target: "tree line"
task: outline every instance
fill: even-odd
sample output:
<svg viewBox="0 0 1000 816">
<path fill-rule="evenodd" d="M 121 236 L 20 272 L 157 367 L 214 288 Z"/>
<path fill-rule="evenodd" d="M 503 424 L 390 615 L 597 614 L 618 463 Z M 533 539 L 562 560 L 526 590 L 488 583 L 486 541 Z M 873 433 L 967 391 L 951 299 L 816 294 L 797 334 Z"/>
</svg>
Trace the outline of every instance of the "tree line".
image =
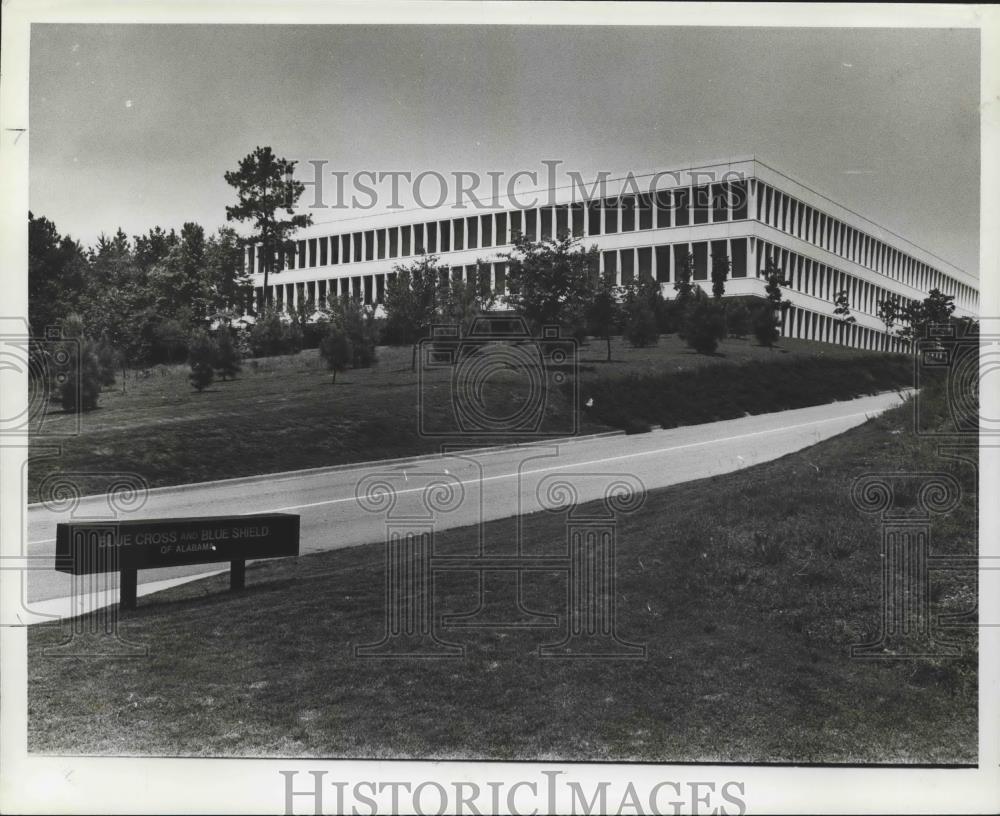
<svg viewBox="0 0 1000 816">
<path fill-rule="evenodd" d="M 296 232 L 312 223 L 311 216 L 294 213 L 305 186 L 293 178 L 296 162 L 275 156 L 270 147 L 257 147 L 224 176 L 236 194 L 237 204 L 226 207 L 227 220 L 243 224 L 250 233 L 242 236 L 228 225 L 209 235 L 193 221 L 167 231 L 158 226 L 130 238 L 120 229 L 87 247 L 61 233 L 50 220 L 29 213 L 29 318 L 33 338 L 49 337 L 52 327 L 61 331 L 74 375 L 54 392 L 66 407 L 95 408 L 99 390 L 157 364 L 190 363 L 192 386 L 201 391 L 217 377 L 235 377 L 243 357 L 294 353 L 305 346 L 316 347 L 335 379 L 338 371 L 372 365 L 378 343 L 412 345 L 415 367 L 417 345 L 436 323 L 453 323 L 466 333 L 475 318 L 498 308 L 488 264 L 480 259 L 463 279 L 454 279 L 450 267 L 432 254 L 395 266 L 386 283 L 382 317 L 356 299 L 336 296 L 281 312 L 269 301 L 269 278 L 295 248 Z M 762 346 L 775 345 L 789 304 L 781 288 L 791 285 L 773 257 L 764 261 L 765 298 L 723 298 L 731 270 L 730 258 L 712 256 L 707 292 L 695 280 L 694 254 L 682 258 L 673 281 L 674 298 L 666 300 L 662 285 L 647 275 L 618 285 L 609 275 L 599 273 L 599 250 L 567 235 L 534 241 L 515 234 L 511 249 L 499 256 L 506 274 L 504 305 L 523 317 L 534 331 L 556 324 L 566 336 L 603 338 L 611 361 L 611 336 L 620 335 L 637 348 L 657 343 L 661 334 L 676 334 L 698 353 L 713 354 L 724 337 L 753 335 Z M 878 315 L 889 330 L 909 344 L 932 323 L 950 321 L 955 299 L 934 289 L 923 302 L 891 297 L 878 303 Z M 233 319 L 256 310 L 250 273 L 244 266 L 244 250 L 249 245 L 264 276 L 265 301 L 248 330 L 234 331 Z M 853 322 L 846 290 L 834 294 L 834 316 L 844 333 Z M 34 342 L 31 354 L 52 357 L 52 344 Z M 43 360 L 31 370 L 55 370 Z"/>
</svg>

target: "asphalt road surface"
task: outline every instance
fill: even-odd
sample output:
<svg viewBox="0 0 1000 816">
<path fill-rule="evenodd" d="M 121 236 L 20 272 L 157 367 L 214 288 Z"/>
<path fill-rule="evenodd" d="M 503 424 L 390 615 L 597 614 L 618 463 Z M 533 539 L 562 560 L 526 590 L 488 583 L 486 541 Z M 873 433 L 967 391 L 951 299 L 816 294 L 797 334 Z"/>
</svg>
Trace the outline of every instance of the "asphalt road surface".
<svg viewBox="0 0 1000 816">
<path fill-rule="evenodd" d="M 270 475 L 151 490 L 126 518 L 155 518 L 284 512 L 301 514 L 301 554 L 384 541 L 387 520 L 423 519 L 439 530 L 512 516 L 511 542 L 517 542 L 517 515 L 615 495 L 621 496 L 734 471 L 786 455 L 848 430 L 900 402 L 895 392 L 850 401 L 634 435 L 612 435 L 550 443 Z M 85 497 L 72 512 L 34 504 L 27 508 L 27 558 L 21 584 L 22 623 L 84 611 L 71 603 L 73 577 L 54 571 L 56 522 L 85 518 L 112 519 L 105 496 Z M 228 568 L 228 563 L 139 571 L 139 596 Z M 103 603 L 116 602 L 116 575 Z M 476 530 L 470 531 L 470 547 L 478 547 Z M 93 599 L 86 606 L 103 605 Z"/>
</svg>

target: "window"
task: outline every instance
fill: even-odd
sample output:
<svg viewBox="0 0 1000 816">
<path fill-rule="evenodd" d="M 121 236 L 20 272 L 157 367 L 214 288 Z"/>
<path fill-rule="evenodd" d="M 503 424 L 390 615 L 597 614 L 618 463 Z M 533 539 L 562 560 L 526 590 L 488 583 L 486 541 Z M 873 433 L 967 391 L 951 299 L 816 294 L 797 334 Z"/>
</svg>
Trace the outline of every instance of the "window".
<svg viewBox="0 0 1000 816">
<path fill-rule="evenodd" d="M 641 195 L 638 201 L 639 229 L 644 230 L 652 229 L 653 224 L 653 213 L 651 196 L 647 195 Z"/>
<path fill-rule="evenodd" d="M 512 239 L 523 232 L 522 223 L 522 213 L 518 209 L 517 211 L 513 211 L 509 214 L 510 222 L 510 230 Z"/>
<path fill-rule="evenodd" d="M 670 245 L 659 245 L 655 248 L 656 256 L 656 268 L 657 272 L 656 279 L 660 282 L 670 282 Z"/>
<path fill-rule="evenodd" d="M 621 217 L 622 221 L 621 228 L 622 232 L 626 232 L 635 231 L 636 227 L 635 197 L 626 197 L 621 200 Z"/>
<path fill-rule="evenodd" d="M 451 243 L 450 239 L 451 223 L 448 219 L 438 222 L 438 233 L 440 248 L 440 252 L 447 252 L 451 250 Z"/>
<path fill-rule="evenodd" d="M 464 219 L 454 219 L 452 223 L 453 231 L 453 246 L 455 251 L 464 249 Z"/>
<path fill-rule="evenodd" d="M 747 250 L 745 238 L 736 238 L 731 240 L 730 244 L 731 258 L 731 274 L 733 278 L 745 278 L 747 275 Z"/>
<path fill-rule="evenodd" d="M 496 213 L 496 219 L 495 223 L 496 229 L 496 245 L 501 246 L 509 243 L 507 236 L 507 216 L 506 212 Z"/>
<path fill-rule="evenodd" d="M 479 247 L 478 238 L 478 218 L 475 216 L 471 216 L 466 219 L 467 231 L 467 249 L 475 249 Z"/>
<path fill-rule="evenodd" d="M 544 238 L 549 238 L 553 237 L 552 232 L 552 210 L 548 207 L 542 207 L 540 211 L 541 237 Z"/>
<path fill-rule="evenodd" d="M 690 191 L 686 188 L 680 188 L 672 191 L 672 201 L 674 206 L 675 226 L 686 226 L 690 223 L 689 218 L 689 213 Z"/>
<path fill-rule="evenodd" d="M 493 246 L 493 218 L 492 214 L 485 214 L 480 217 L 481 227 L 481 247 L 489 247 Z"/>
<path fill-rule="evenodd" d="M 704 242 L 698 242 L 693 245 L 694 261 L 694 280 L 699 281 L 703 281 L 708 279 L 708 245 Z"/>
<path fill-rule="evenodd" d="M 693 224 L 705 224 L 709 222 L 710 198 L 710 187 L 707 185 L 692 188 L 693 202 Z"/>
<path fill-rule="evenodd" d="M 611 250 L 603 252 L 604 268 L 604 274 L 606 278 L 613 281 L 617 281 L 617 251 Z"/>
<path fill-rule="evenodd" d="M 418 224 L 412 226 L 413 232 L 413 238 L 414 254 L 420 254 L 426 252 L 426 243 L 424 235 L 424 224 Z"/>
<path fill-rule="evenodd" d="M 748 216 L 748 199 L 747 182 L 743 180 L 730 183 L 730 202 L 732 209 L 732 218 L 735 220 L 746 219 Z"/>
<path fill-rule="evenodd" d="M 672 197 L 670 190 L 658 190 L 654 196 L 656 212 L 656 224 L 657 228 L 667 228 L 671 226 Z"/>
<path fill-rule="evenodd" d="M 638 276 L 639 280 L 644 282 L 652 280 L 652 247 L 637 248 L 637 260 Z"/>
<path fill-rule="evenodd" d="M 587 202 L 586 207 L 586 215 L 588 222 L 588 234 L 594 236 L 602 234 L 602 208 L 599 202 Z"/>
<path fill-rule="evenodd" d="M 618 206 L 617 199 L 606 199 L 604 202 L 604 208 L 605 222 L 604 231 L 609 234 L 618 232 Z"/>
<path fill-rule="evenodd" d="M 425 227 L 426 233 L 426 246 L 428 253 L 437 253 L 437 222 L 428 222 Z"/>
<path fill-rule="evenodd" d="M 555 236 L 557 239 L 568 234 L 569 230 L 568 221 L 568 209 L 566 205 L 555 207 Z"/>
<path fill-rule="evenodd" d="M 633 282 L 635 278 L 635 271 L 634 267 L 635 261 L 635 254 L 633 249 L 623 249 L 620 254 L 621 256 L 621 282 L 623 286 Z"/>
<path fill-rule="evenodd" d="M 718 183 L 711 185 L 712 207 L 712 221 L 715 222 L 729 221 L 728 194 L 727 184 Z"/>
</svg>

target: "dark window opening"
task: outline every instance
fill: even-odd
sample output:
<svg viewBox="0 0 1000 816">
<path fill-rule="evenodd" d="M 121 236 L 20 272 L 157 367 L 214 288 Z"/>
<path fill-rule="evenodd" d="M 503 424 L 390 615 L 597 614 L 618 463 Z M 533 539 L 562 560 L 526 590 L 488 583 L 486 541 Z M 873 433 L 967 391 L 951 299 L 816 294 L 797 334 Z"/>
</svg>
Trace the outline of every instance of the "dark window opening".
<svg viewBox="0 0 1000 816">
<path fill-rule="evenodd" d="M 639 197 L 638 202 L 638 209 L 639 221 L 638 228 L 641 230 L 648 230 L 653 228 L 653 210 L 652 197 L 647 194 Z"/>
<path fill-rule="evenodd" d="M 708 279 L 708 245 L 704 242 L 698 242 L 693 245 L 694 261 L 694 280 L 699 281 L 703 281 Z"/>
<path fill-rule="evenodd" d="M 588 234 L 594 236 L 602 234 L 601 219 L 602 208 L 600 204 L 596 202 L 588 202 L 586 205 L 588 224 Z"/>
<path fill-rule="evenodd" d="M 627 232 L 636 231 L 635 197 L 626 197 L 621 200 L 621 232 Z"/>
<path fill-rule="evenodd" d="M 676 226 L 686 226 L 690 224 L 689 212 L 690 192 L 686 187 L 672 191 L 672 195 L 675 223 Z"/>
<path fill-rule="evenodd" d="M 711 186 L 712 204 L 712 222 L 723 222 L 729 220 L 728 199 L 727 185 L 722 183 L 718 183 Z"/>
<path fill-rule="evenodd" d="M 669 282 L 670 278 L 670 245 L 660 245 L 656 247 L 656 279 L 660 282 Z"/>
<path fill-rule="evenodd" d="M 731 274 L 733 278 L 745 278 L 747 275 L 747 250 L 745 238 L 731 239 L 730 251 L 731 253 Z"/>
<path fill-rule="evenodd" d="M 606 199 L 603 204 L 605 218 L 604 227 L 604 232 L 608 234 L 618 233 L 618 199 Z"/>
</svg>

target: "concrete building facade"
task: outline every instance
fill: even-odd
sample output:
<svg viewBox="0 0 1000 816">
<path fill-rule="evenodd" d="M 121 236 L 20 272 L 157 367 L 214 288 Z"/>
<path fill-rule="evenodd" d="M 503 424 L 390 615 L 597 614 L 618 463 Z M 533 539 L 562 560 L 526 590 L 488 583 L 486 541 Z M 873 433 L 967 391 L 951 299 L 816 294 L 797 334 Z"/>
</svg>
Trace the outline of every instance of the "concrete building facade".
<svg viewBox="0 0 1000 816">
<path fill-rule="evenodd" d="M 535 240 L 570 233 L 586 246 L 596 245 L 600 252 L 600 272 L 623 284 L 647 278 L 661 282 L 665 297 L 671 297 L 679 266 L 693 253 L 695 282 L 710 290 L 712 259 L 722 255 L 732 262 L 725 296 L 764 296 L 764 267 L 771 256 L 791 283 L 782 289 L 791 306 L 785 314 L 781 335 L 872 349 L 898 349 L 900 345 L 876 315 L 878 302 L 888 297 L 921 301 L 934 287 L 955 298 L 955 316 L 975 317 L 978 312 L 978 279 L 753 157 L 731 161 L 672 169 L 642 176 L 607 181 L 598 199 L 588 198 L 578 188 L 537 195 L 541 206 L 469 211 L 419 211 L 313 226 L 299 233 L 294 253 L 277 259 L 269 276 L 270 302 L 285 309 L 310 301 L 320 304 L 330 295 L 352 295 L 374 305 L 383 301 L 386 283 L 397 265 L 411 262 L 424 251 L 435 256 L 458 278 L 467 279 L 481 260 L 488 266 L 492 288 L 501 298 L 506 291 L 505 266 L 501 254 L 510 250 L 513 235 L 521 233 Z M 257 305 L 264 303 L 262 258 L 251 246 L 244 261 L 252 271 Z M 846 289 L 854 324 L 839 326 L 834 314 L 836 293 Z"/>
</svg>

